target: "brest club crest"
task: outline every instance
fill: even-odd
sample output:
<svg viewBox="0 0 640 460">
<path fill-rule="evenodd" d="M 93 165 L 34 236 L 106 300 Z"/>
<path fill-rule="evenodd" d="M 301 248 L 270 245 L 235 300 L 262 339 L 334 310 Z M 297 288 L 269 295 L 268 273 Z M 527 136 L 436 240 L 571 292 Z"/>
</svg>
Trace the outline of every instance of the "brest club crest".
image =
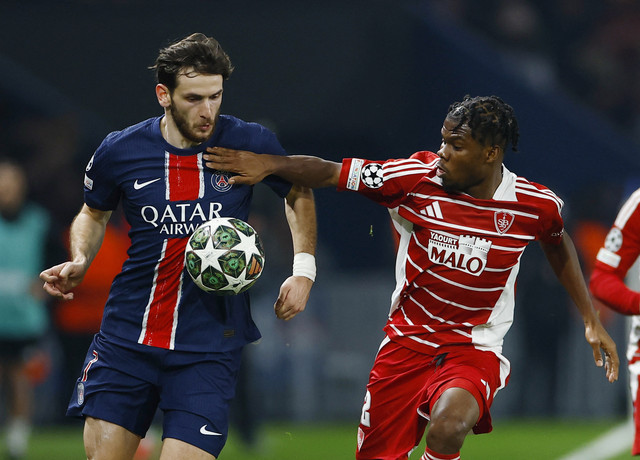
<svg viewBox="0 0 640 460">
<path fill-rule="evenodd" d="M 506 233 L 512 225 L 516 217 L 510 212 L 502 210 L 504 211 L 496 211 L 494 215 L 494 220 L 495 226 L 498 232 L 502 234 Z"/>
<path fill-rule="evenodd" d="M 211 183 L 215 190 L 221 192 L 225 192 L 231 189 L 232 185 L 229 182 L 229 177 L 230 177 L 228 172 L 220 171 L 215 170 L 211 177 Z"/>
</svg>

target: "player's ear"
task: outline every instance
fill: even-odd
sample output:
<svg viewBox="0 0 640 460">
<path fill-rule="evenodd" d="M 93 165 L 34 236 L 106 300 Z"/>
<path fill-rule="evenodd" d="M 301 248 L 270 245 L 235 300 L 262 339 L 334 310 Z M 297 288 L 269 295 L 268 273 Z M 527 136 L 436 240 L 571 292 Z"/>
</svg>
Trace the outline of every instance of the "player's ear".
<svg viewBox="0 0 640 460">
<path fill-rule="evenodd" d="M 166 108 L 170 107 L 171 103 L 171 95 L 168 87 L 162 84 L 157 84 L 155 89 L 157 98 L 159 103 L 162 107 Z"/>
<path fill-rule="evenodd" d="M 502 162 L 502 154 L 503 148 L 499 145 L 491 145 L 493 146 L 488 146 L 485 151 L 486 158 L 487 162 L 494 162 L 498 161 Z"/>
</svg>

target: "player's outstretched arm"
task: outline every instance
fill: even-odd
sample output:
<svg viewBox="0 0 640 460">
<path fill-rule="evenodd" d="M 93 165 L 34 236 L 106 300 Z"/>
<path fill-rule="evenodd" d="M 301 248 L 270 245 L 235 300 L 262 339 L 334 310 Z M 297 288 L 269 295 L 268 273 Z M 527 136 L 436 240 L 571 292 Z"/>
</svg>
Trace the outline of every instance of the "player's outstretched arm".
<svg viewBox="0 0 640 460">
<path fill-rule="evenodd" d="M 207 148 L 207 152 L 204 156 L 206 166 L 213 169 L 232 172 L 238 175 L 229 178 L 231 183 L 246 184 L 254 184 L 261 181 L 265 177 L 272 174 L 279 176 L 294 184 L 312 188 L 317 188 L 333 186 L 337 186 L 341 168 L 341 164 L 313 156 L 298 155 L 284 156 L 278 155 L 256 154 L 252 152 L 215 147 Z"/>
<path fill-rule="evenodd" d="M 317 239 L 317 231 L 315 205 L 312 189 L 294 185 L 285 199 L 285 213 L 292 235 L 294 258 L 293 275 L 286 279 L 280 288 L 279 295 L 274 305 L 274 309 L 278 318 L 285 320 L 290 320 L 305 309 L 315 277 L 315 250 Z"/>
<path fill-rule="evenodd" d="M 83 205 L 82 209 L 74 219 L 70 231 L 70 248 L 71 260 L 42 271 L 40 277 L 44 282 L 44 291 L 53 296 L 65 300 L 69 300 L 73 298 L 71 290 L 80 284 L 99 249 L 104 237 L 106 225 L 111 215 L 111 211 L 102 211 Z"/>
<path fill-rule="evenodd" d="M 582 316 L 585 326 L 585 336 L 592 349 L 596 365 L 600 367 L 604 365 L 607 379 L 611 382 L 617 381 L 619 369 L 619 358 L 615 344 L 601 323 L 593 307 L 581 269 L 575 247 L 569 235 L 565 233 L 560 244 L 556 245 L 541 243 L 544 252 L 556 275 L 575 303 Z M 601 357 L 604 350 L 605 362 Z"/>
</svg>

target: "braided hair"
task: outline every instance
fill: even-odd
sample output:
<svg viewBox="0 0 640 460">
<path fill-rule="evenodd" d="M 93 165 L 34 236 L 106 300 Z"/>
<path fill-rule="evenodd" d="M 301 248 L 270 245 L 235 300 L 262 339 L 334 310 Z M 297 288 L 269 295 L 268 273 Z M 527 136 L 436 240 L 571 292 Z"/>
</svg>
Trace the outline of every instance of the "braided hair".
<svg viewBox="0 0 640 460">
<path fill-rule="evenodd" d="M 517 145 L 519 137 L 518 123 L 512 107 L 496 96 L 481 96 L 473 97 L 466 95 L 462 101 L 453 103 L 448 110 L 447 118 L 458 122 L 457 128 L 466 123 L 471 130 L 472 137 L 483 145 L 500 145 L 504 150 L 510 143 L 513 151 L 517 151 Z"/>
</svg>

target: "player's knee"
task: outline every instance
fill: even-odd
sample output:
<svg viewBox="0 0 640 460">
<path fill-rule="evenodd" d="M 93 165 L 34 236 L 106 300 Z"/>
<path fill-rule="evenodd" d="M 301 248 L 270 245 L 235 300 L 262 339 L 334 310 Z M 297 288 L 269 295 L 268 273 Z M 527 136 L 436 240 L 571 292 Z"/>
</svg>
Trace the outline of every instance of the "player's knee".
<svg viewBox="0 0 640 460">
<path fill-rule="evenodd" d="M 457 451 L 461 448 L 466 436 L 473 427 L 464 419 L 453 416 L 441 416 L 431 420 L 427 433 L 426 441 L 428 446 L 434 450 L 443 453 L 449 451 L 453 452 Z"/>
</svg>

